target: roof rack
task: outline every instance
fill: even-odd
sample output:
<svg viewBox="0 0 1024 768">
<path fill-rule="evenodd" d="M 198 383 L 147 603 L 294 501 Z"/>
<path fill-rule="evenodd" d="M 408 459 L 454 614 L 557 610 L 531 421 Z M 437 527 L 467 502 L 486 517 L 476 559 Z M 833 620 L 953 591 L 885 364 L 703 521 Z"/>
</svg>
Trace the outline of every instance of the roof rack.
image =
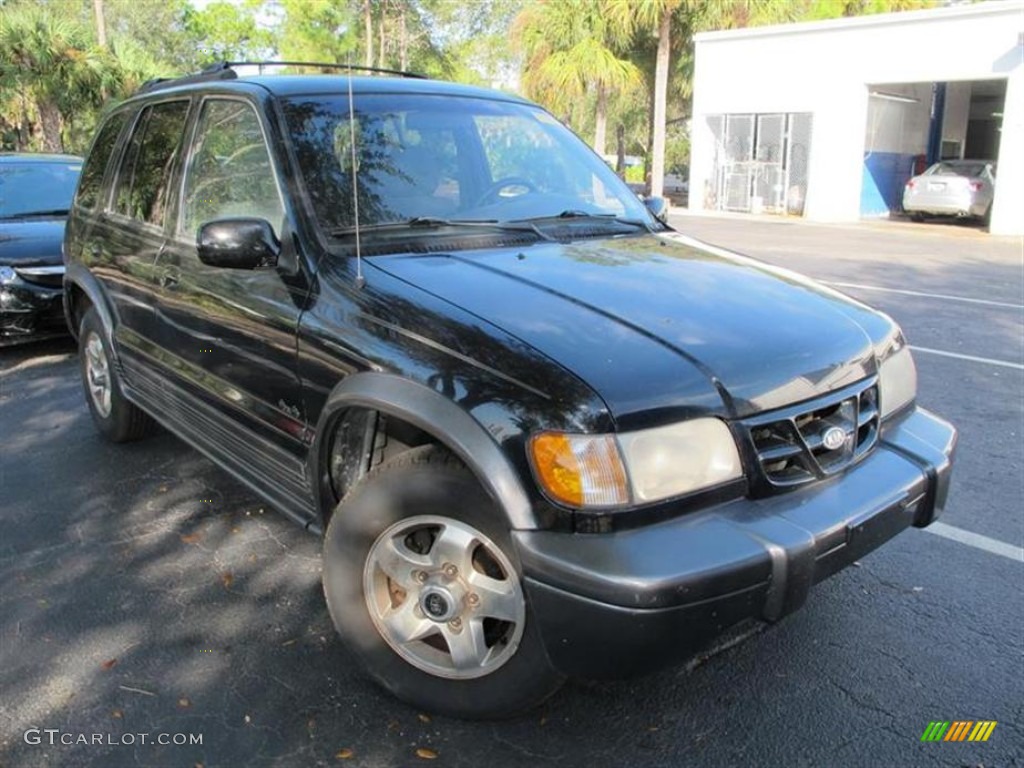
<svg viewBox="0 0 1024 768">
<path fill-rule="evenodd" d="M 428 79 L 422 74 L 392 69 L 320 62 L 287 61 L 222 61 L 206 67 L 198 73 L 176 78 L 158 78 L 147 81 L 138 90 L 139 94 L 146 93 L 192 83 L 214 80 L 224 80 L 237 79 L 238 75 L 234 68 L 241 66 L 258 66 L 262 75 L 263 68 L 271 66 L 299 66 L 394 75 L 402 77 L 418 79 Z"/>
<path fill-rule="evenodd" d="M 236 79 L 238 75 L 227 62 L 221 62 L 206 67 L 200 73 L 174 78 L 158 78 L 147 81 L 141 85 L 137 92 L 141 94 L 181 85 L 210 80 L 223 80 Z"/>
<path fill-rule="evenodd" d="M 222 63 L 226 67 L 247 66 L 259 66 L 261 73 L 264 66 L 299 66 L 316 67 L 324 69 L 348 70 L 395 75 L 402 77 L 417 79 L 429 79 L 424 74 L 394 69 L 322 62 L 288 61 L 231 61 Z"/>
</svg>

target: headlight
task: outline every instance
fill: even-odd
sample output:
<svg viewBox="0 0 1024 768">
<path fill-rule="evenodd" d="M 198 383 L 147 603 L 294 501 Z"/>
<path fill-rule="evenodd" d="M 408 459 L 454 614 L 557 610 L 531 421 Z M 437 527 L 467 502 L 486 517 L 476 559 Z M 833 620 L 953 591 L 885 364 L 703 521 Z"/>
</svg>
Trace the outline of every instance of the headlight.
<svg viewBox="0 0 1024 768">
<path fill-rule="evenodd" d="M 879 379 L 879 397 L 882 420 L 886 418 L 909 403 L 916 397 L 917 387 L 916 368 L 910 351 L 901 334 L 897 334 L 887 349 L 880 354 Z"/>
<path fill-rule="evenodd" d="M 702 418 L 664 427 L 619 435 L 619 442 L 624 454 L 636 502 L 649 502 L 680 495 L 742 477 L 742 466 L 735 442 L 726 424 L 716 418 Z"/>
<path fill-rule="evenodd" d="M 5 285 L 13 283 L 17 276 L 15 270 L 9 266 L 0 266 L 0 285 Z"/>
<path fill-rule="evenodd" d="M 657 428 L 613 435 L 575 435 L 559 433 L 543 433 L 534 437 L 530 445 L 531 458 L 538 478 L 545 490 L 557 500 L 575 507 L 606 507 L 623 506 L 631 502 L 648 503 L 678 496 L 743 477 L 741 461 L 729 428 L 718 418 L 703 418 Z"/>
</svg>

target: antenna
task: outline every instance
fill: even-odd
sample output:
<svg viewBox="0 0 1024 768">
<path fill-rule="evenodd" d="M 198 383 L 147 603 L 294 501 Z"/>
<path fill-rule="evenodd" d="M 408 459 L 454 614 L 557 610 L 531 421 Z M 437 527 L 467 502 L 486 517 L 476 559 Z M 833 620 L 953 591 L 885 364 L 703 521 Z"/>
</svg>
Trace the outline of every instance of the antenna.
<svg viewBox="0 0 1024 768">
<path fill-rule="evenodd" d="M 348 89 L 349 120 L 350 132 L 352 190 L 354 210 L 354 226 L 356 257 L 356 266 L 357 274 L 355 284 L 358 289 L 362 289 L 366 282 L 362 272 L 358 190 L 358 173 L 354 108 L 351 61 L 351 54 L 349 54 Z"/>
</svg>

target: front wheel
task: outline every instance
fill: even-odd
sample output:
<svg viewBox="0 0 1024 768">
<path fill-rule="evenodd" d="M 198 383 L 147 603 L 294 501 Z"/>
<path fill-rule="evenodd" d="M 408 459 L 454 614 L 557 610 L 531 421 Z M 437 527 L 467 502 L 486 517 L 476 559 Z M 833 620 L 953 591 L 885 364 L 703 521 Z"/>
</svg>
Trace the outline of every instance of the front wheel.
<svg viewBox="0 0 1024 768">
<path fill-rule="evenodd" d="M 557 690 L 563 679 L 550 665 L 529 610 L 513 548 L 495 506 L 466 467 L 444 449 L 426 445 L 403 454 L 373 471 L 339 504 L 327 528 L 324 549 L 324 587 L 329 611 L 343 640 L 380 684 L 412 705 L 431 711 L 473 719 L 507 717 L 535 706 Z"/>
<path fill-rule="evenodd" d="M 127 442 L 141 439 L 155 430 L 155 424 L 150 417 L 124 397 L 102 325 L 94 309 L 89 309 L 84 315 L 79 330 L 79 354 L 83 386 L 87 403 L 97 429 L 112 442 Z"/>
</svg>

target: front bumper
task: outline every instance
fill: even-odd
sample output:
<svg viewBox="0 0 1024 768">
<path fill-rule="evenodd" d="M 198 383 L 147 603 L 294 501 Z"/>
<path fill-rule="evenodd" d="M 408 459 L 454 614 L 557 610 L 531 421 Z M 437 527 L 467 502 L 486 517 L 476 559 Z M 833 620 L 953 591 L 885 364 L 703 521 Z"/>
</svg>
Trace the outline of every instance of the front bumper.
<svg viewBox="0 0 1024 768">
<path fill-rule="evenodd" d="M 19 278 L 11 282 L 0 284 L 0 347 L 66 335 L 68 331 L 62 304 L 63 289 L 24 281 Z"/>
<path fill-rule="evenodd" d="M 871 551 L 910 525 L 925 527 L 941 514 L 948 492 L 957 431 L 945 421 L 919 407 L 883 429 L 880 442 L 869 456 L 840 476 L 806 488 L 761 499 L 741 499 L 650 526 L 608 534 L 570 534 L 546 531 L 517 531 L 513 533 L 524 571 L 526 588 L 552 664 L 568 675 L 587 677 L 618 677 L 647 672 L 692 654 L 734 624 L 749 618 L 775 622 L 804 603 L 811 587 Z"/>
</svg>

